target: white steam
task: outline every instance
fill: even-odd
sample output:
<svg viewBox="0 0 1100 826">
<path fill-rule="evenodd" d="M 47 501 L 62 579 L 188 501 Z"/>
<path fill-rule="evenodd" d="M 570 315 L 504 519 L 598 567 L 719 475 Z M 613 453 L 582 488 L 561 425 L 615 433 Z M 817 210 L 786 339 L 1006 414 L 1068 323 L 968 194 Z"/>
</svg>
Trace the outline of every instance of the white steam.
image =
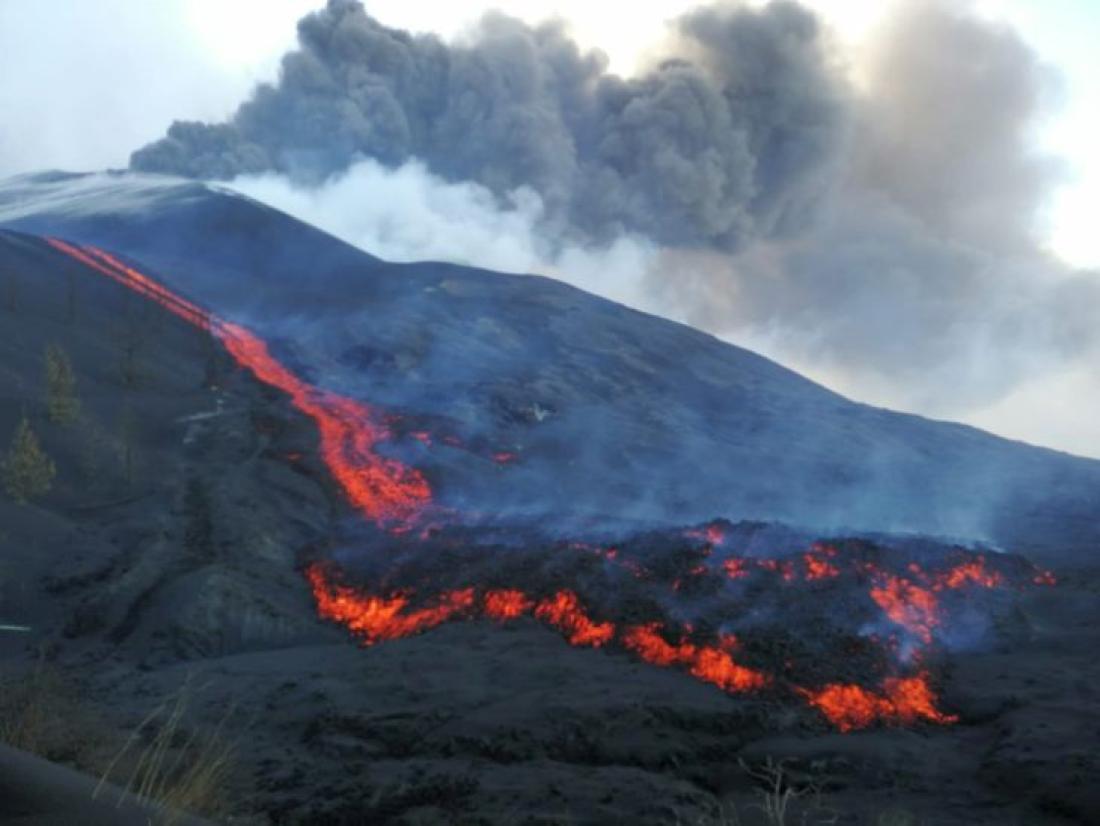
<svg viewBox="0 0 1100 826">
<path fill-rule="evenodd" d="M 659 262 L 658 249 L 643 238 L 623 235 L 601 248 L 581 246 L 549 238 L 542 222 L 543 208 L 539 194 L 524 187 L 511 193 L 503 204 L 485 187 L 471 182 L 451 183 L 431 174 L 421 162 L 412 161 L 392 170 L 368 158 L 317 187 L 297 187 L 286 178 L 272 173 L 238 178 L 228 184 L 232 189 L 290 214 L 382 259 L 398 262 L 437 260 L 506 272 L 546 275 L 624 304 L 655 313 L 659 312 L 658 302 L 647 286 L 647 276 Z"/>
<path fill-rule="evenodd" d="M 516 190 L 502 203 L 484 187 L 473 183 L 451 183 L 431 174 L 421 162 L 410 162 L 392 170 L 372 160 L 363 160 L 318 187 L 301 187 L 276 174 L 238 178 L 229 184 L 234 190 L 286 212 L 378 257 L 392 261 L 440 260 L 508 272 L 548 275 L 619 303 L 679 321 L 688 321 L 775 359 L 858 400 L 911 411 L 959 419 L 1000 434 L 1100 458 L 1100 375 L 1087 363 L 1070 357 L 1060 364 L 1044 355 L 1022 372 L 1029 376 L 991 403 L 975 406 L 957 386 L 953 392 L 949 381 L 895 383 L 858 368 L 858 360 L 830 358 L 818 342 L 813 307 L 806 307 L 803 331 L 739 310 L 737 291 L 713 291 L 726 301 L 711 307 L 710 318 L 700 317 L 697 303 L 676 294 L 681 289 L 692 294 L 694 284 L 712 277 L 715 265 L 730 266 L 730 259 L 663 250 L 641 237 L 622 236 L 602 247 L 582 246 L 547 237 L 539 195 L 528 189 Z M 764 244 L 738 258 L 735 265 L 753 270 L 757 278 L 782 264 L 780 252 Z M 975 370 L 1021 355 L 1020 350 L 975 356 Z M 881 321 L 872 317 L 866 322 L 874 327 Z M 678 277 L 666 278 L 673 267 Z"/>
</svg>

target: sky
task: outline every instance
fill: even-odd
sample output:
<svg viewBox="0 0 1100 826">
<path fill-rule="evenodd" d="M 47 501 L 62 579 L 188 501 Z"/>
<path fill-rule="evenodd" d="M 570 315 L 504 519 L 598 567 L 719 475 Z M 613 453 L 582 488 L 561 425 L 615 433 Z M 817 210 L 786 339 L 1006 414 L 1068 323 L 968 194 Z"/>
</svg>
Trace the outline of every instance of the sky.
<svg viewBox="0 0 1100 826">
<path fill-rule="evenodd" d="M 0 111 L 8 113 L 0 124 L 0 176 L 41 168 L 91 169 L 126 166 L 130 151 L 160 135 L 173 119 L 212 119 L 227 116 L 257 82 L 275 78 L 280 56 L 294 45 L 296 21 L 319 5 L 319 0 L 160 0 L 154 4 L 139 0 L 55 0 L 46 6 L 35 0 L 0 0 Z M 1100 63 L 1094 52 L 1100 40 L 1100 3 L 1090 0 L 981 0 L 974 5 L 981 14 L 1010 22 L 1062 79 L 1063 107 L 1044 129 L 1042 143 L 1065 162 L 1065 180 L 1050 201 L 1045 234 L 1052 249 L 1076 266 L 1100 267 L 1100 233 L 1093 230 L 1093 207 L 1100 197 Z M 652 0 L 623 18 L 612 4 L 567 0 L 501 0 L 491 3 L 450 3 L 437 0 L 374 0 L 367 9 L 386 24 L 455 37 L 489 7 L 535 22 L 556 15 L 568 19 L 579 42 L 605 50 L 614 69 L 628 74 L 659 36 L 666 21 L 696 4 L 682 0 Z M 807 4 L 819 10 L 855 49 L 889 13 L 893 0 L 814 0 Z M 55 106 L 41 105 L 40 90 L 49 89 Z M 130 87 L 136 94 L 117 94 Z"/>
<path fill-rule="evenodd" d="M 175 119 L 225 120 L 258 82 L 275 80 L 281 55 L 295 45 L 295 22 L 320 5 L 319 0 L 100 0 L 0 1 L 0 176 L 47 168 L 87 170 L 126 166 L 131 151 L 158 138 Z M 1089 0 L 973 0 L 974 14 L 1012 26 L 1044 63 L 1056 101 L 1035 135 L 1040 147 L 1058 162 L 1057 181 L 1047 196 L 1041 217 L 1040 242 L 1069 266 L 1100 269 L 1100 234 L 1093 229 L 1094 206 L 1100 199 L 1100 93 L 1100 62 L 1094 58 L 1100 40 L 1100 3 Z M 1034 371 L 983 403 L 957 406 L 900 393 L 836 361 L 819 361 L 759 329 L 729 338 L 756 348 L 858 399 L 936 416 L 961 419 L 1004 435 L 1100 457 L 1100 428 L 1088 402 L 1100 399 L 1100 381 L 1087 362 L 1075 361 L 1058 370 Z M 628 76 L 642 66 L 661 38 L 668 21 L 695 5 L 681 0 L 654 0 L 622 16 L 614 4 L 558 0 L 500 0 L 494 3 L 446 3 L 429 0 L 380 0 L 366 3 L 369 13 L 387 25 L 463 39 L 483 11 L 491 7 L 534 23 L 554 15 L 565 18 L 579 44 L 604 50 L 614 71 Z M 865 75 L 877 33 L 901 1 L 815 0 L 809 3 L 833 28 L 854 84 L 875 82 Z M 624 242 L 604 256 L 574 249 L 539 268 L 586 287 L 590 271 L 628 272 L 644 253 Z M 386 180 L 414 200 L 438 199 L 439 185 L 412 168 Z M 371 239 L 398 258 L 449 252 L 426 247 L 430 233 L 381 240 L 375 231 Z M 248 190 L 305 217 L 315 217 L 302 195 L 265 182 Z M 501 219 L 487 211 L 479 226 L 492 235 L 535 233 L 522 209 Z M 412 204 L 429 220 L 456 221 L 455 213 L 470 206 L 469 192 L 453 192 L 452 214 L 441 219 L 435 206 Z M 633 300 L 631 290 L 608 286 L 603 293 L 662 313 L 658 299 Z M 329 206 L 330 229 L 354 240 L 355 233 Z M 504 250 L 499 258 L 476 262 L 491 266 L 526 261 Z"/>
</svg>

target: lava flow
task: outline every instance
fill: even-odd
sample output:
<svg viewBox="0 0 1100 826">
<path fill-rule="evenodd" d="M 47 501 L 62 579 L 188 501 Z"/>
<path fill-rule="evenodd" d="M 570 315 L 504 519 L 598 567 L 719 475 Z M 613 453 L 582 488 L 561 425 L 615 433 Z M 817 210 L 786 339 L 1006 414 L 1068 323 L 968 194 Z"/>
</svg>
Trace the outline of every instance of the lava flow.
<svg viewBox="0 0 1100 826">
<path fill-rule="evenodd" d="M 503 623 L 528 615 L 555 627 L 571 645 L 599 647 L 614 643 L 652 665 L 681 668 L 696 678 L 733 694 L 753 693 L 771 687 L 786 689 L 822 713 L 839 731 L 846 732 L 879 723 L 910 724 L 920 721 L 942 724 L 954 722 L 957 718 L 938 710 L 927 672 L 885 679 L 878 693 L 855 684 L 829 684 L 815 690 L 794 684 L 780 685 L 776 677 L 739 663 L 734 658 L 738 645 L 736 638 L 722 634 L 714 645 L 700 644 L 685 639 L 669 642 L 666 629 L 659 623 L 623 625 L 593 619 L 574 592 L 564 590 L 538 600 L 518 589 L 488 590 L 477 595 L 472 587 L 447 591 L 415 608 L 404 593 L 385 599 L 363 593 L 338 581 L 339 575 L 330 565 L 314 563 L 305 572 L 314 591 L 321 617 L 343 624 L 367 645 L 418 633 L 455 619 L 489 618 Z"/>
<path fill-rule="evenodd" d="M 657 624 L 619 627 L 611 622 L 594 620 L 573 592 L 564 589 L 538 600 L 517 589 L 489 590 L 476 599 L 472 588 L 445 592 L 422 607 L 410 610 L 408 597 L 400 595 L 386 599 L 364 595 L 336 581 L 325 565 L 314 563 L 305 572 L 317 598 L 320 616 L 343 624 L 369 644 L 418 633 L 458 617 L 484 617 L 504 622 L 528 615 L 558 630 L 572 646 L 601 647 L 615 641 L 647 662 L 659 666 L 681 666 L 698 678 L 733 693 L 753 691 L 764 687 L 771 681 L 766 675 L 736 664 L 731 656 L 729 637 L 715 646 L 700 646 L 686 641 L 674 644 L 665 641 Z"/>
<path fill-rule="evenodd" d="M 937 594 L 945 590 L 957 590 L 967 587 L 991 589 L 1001 587 L 1005 580 L 998 572 L 986 570 L 984 557 L 979 556 L 940 573 L 930 574 L 914 563 L 909 566 L 908 576 L 898 576 L 882 571 L 873 571 L 875 583 L 869 593 L 890 620 L 916 636 L 925 644 L 931 644 L 934 630 L 943 624 L 942 610 Z"/>
<path fill-rule="evenodd" d="M 774 691 L 800 698 L 843 732 L 880 723 L 953 722 L 955 718 L 939 709 L 927 670 L 883 677 L 879 689 L 872 690 L 852 682 L 805 679 L 761 666 L 720 623 L 706 626 L 717 630 L 697 633 L 685 622 L 678 633 L 664 615 L 661 621 L 642 619 L 630 611 L 601 616 L 586 606 L 582 588 L 540 590 L 537 582 L 524 586 L 481 588 L 476 578 L 451 588 L 422 589 L 423 576 L 406 588 L 391 586 L 374 595 L 344 581 L 342 572 L 331 563 L 313 562 L 305 572 L 322 618 L 342 624 L 366 645 L 413 635 L 451 621 L 478 618 L 508 623 L 525 617 L 553 628 L 574 646 L 620 648 L 653 665 L 678 668 L 729 693 Z M 438 516 L 429 484 L 420 472 L 378 452 L 379 445 L 393 438 L 385 417 L 367 404 L 308 384 L 276 359 L 264 341 L 246 328 L 221 318 L 182 297 L 106 252 L 49 238 L 52 247 L 157 304 L 184 321 L 217 337 L 235 362 L 264 384 L 284 392 L 294 407 L 317 423 L 321 458 L 351 506 L 363 519 L 410 542 L 429 515 Z M 931 572 L 912 562 L 905 571 L 892 571 L 826 544 L 815 544 L 805 554 L 785 559 L 747 559 L 728 555 L 725 527 L 714 523 L 679 537 L 705 543 L 702 548 L 690 549 L 683 568 L 662 574 L 660 565 L 649 566 L 644 554 L 627 555 L 621 546 L 601 550 L 577 541 L 568 545 L 613 570 L 626 572 L 625 584 L 653 589 L 663 582 L 671 593 L 660 599 L 685 598 L 690 589 L 709 588 L 710 605 L 733 606 L 751 588 L 773 594 L 776 588 L 803 587 L 816 588 L 815 597 L 848 581 L 870 610 L 887 619 L 899 634 L 910 635 L 922 650 L 934 646 L 945 616 L 940 597 L 944 592 L 1002 587 L 1006 576 L 988 566 L 982 556 L 968 557 L 945 571 Z M 437 439 L 426 431 L 410 431 L 410 436 L 429 449 Z M 496 452 L 491 459 L 501 465 L 517 461 L 516 453 Z M 1036 584 L 1054 584 L 1050 574 L 1028 572 Z M 772 588 L 760 589 L 761 578 L 771 578 Z"/>
<path fill-rule="evenodd" d="M 273 357 L 264 341 L 243 327 L 221 319 L 171 291 L 107 253 L 92 247 L 79 248 L 57 239 L 48 239 L 52 246 L 156 303 L 191 324 L 216 335 L 236 362 L 249 370 L 262 382 L 285 392 L 295 407 L 315 421 L 320 432 L 322 459 L 354 508 L 366 518 L 384 527 L 396 530 L 406 530 L 431 502 L 431 490 L 420 472 L 376 453 L 376 446 L 388 438 L 388 433 L 371 408 L 360 402 L 312 386 L 301 380 Z"/>
<path fill-rule="evenodd" d="M 842 732 L 868 727 L 878 722 L 890 722 L 900 724 L 911 724 L 921 720 L 942 724 L 956 722 L 958 717 L 940 712 L 936 706 L 936 698 L 930 686 L 928 673 L 923 671 L 916 675 L 905 678 L 894 677 L 885 679 L 883 693 L 876 694 L 857 685 L 845 684 L 830 684 L 819 690 L 796 689 L 809 703 L 820 711 Z"/>
</svg>

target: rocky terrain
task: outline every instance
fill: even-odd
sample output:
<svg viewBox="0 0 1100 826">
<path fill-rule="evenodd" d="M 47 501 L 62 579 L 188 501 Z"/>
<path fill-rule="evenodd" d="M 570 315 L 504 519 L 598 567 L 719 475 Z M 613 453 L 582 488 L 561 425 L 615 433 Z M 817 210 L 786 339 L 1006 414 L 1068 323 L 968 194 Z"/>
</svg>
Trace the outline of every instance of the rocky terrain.
<svg viewBox="0 0 1100 826">
<path fill-rule="evenodd" d="M 58 703 L 70 725 L 38 740 L 43 755 L 99 775 L 113 759 L 154 710 L 184 692 L 188 700 L 172 750 L 187 758 L 191 732 L 215 732 L 234 754 L 210 817 L 246 823 L 689 823 L 1088 824 L 1099 809 L 1097 680 L 1100 464 L 1001 440 L 973 430 L 855 405 L 757 356 L 542 279 L 502 276 L 443 265 L 389 266 L 251 202 L 196 185 L 57 177 L 0 186 L 0 271 L 0 450 L 25 416 L 58 469 L 51 491 L 27 505 L 0 497 L 0 621 L 30 629 L 0 633 L 0 674 L 10 698 L 47 668 L 59 687 L 43 700 Z M 320 456 L 316 422 L 227 356 L 219 340 L 50 247 L 41 234 L 105 246 L 206 307 L 262 333 L 281 360 L 310 381 L 391 411 L 389 456 L 423 469 L 440 505 L 463 530 L 533 532 L 550 545 L 589 530 L 644 532 L 724 518 L 755 521 L 766 552 L 803 550 L 809 538 L 863 536 L 885 549 L 908 547 L 915 531 L 1014 552 L 999 564 L 1051 569 L 1057 584 L 1015 589 L 982 608 L 982 634 L 930 654 L 940 706 L 956 723 L 878 724 L 844 734 L 815 710 L 774 692 L 727 693 L 676 668 L 657 668 L 618 646 L 578 648 L 532 616 L 504 623 L 472 617 L 368 648 L 319 613 L 304 570 L 317 558 L 374 568 L 348 502 Z M 42 365 L 48 345 L 60 346 L 71 359 L 81 414 L 65 424 L 49 420 Z M 805 605 L 827 593 L 810 585 L 774 596 L 785 646 L 821 637 L 819 618 Z M 820 667 L 829 675 L 853 667 L 839 648 Z M 926 541 L 934 555 L 953 552 L 943 537 Z M 27 713 L 9 702 L 0 709 L 11 720 Z M 409 544 L 438 549 L 440 540 L 413 538 Z"/>
</svg>

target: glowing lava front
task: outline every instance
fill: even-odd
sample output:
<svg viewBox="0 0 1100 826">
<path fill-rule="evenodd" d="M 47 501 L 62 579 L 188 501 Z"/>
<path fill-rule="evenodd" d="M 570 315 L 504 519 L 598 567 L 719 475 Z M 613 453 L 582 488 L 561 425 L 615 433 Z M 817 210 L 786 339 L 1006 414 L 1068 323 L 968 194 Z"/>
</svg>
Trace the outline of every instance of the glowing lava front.
<svg viewBox="0 0 1100 826">
<path fill-rule="evenodd" d="M 957 721 L 957 717 L 943 713 L 936 708 L 936 698 L 929 684 L 928 674 L 923 671 L 914 676 L 904 678 L 894 677 L 885 679 L 883 691 L 877 694 L 857 685 L 831 684 L 818 690 L 796 689 L 813 706 L 819 710 L 842 732 L 868 727 L 879 722 L 910 724 L 920 721 L 947 724 Z"/>
<path fill-rule="evenodd" d="M 430 594 L 401 590 L 374 595 L 342 582 L 340 571 L 330 563 L 313 563 L 305 571 L 322 618 L 340 623 L 367 645 L 413 635 L 450 621 L 480 617 L 504 623 L 526 617 L 553 627 L 572 645 L 594 647 L 616 646 L 655 666 L 676 667 L 731 694 L 775 689 L 801 698 L 843 732 L 881 723 L 909 724 L 920 720 L 944 725 L 956 719 L 938 709 L 927 671 L 885 678 L 879 691 L 839 682 L 813 688 L 797 685 L 737 662 L 738 643 L 731 635 L 719 633 L 711 643 L 690 639 L 690 626 L 678 635 L 662 622 L 620 624 L 592 613 L 572 589 L 536 594 L 517 588 L 457 588 Z M 378 452 L 379 445 L 392 438 L 386 419 L 367 404 L 306 383 L 275 358 L 263 340 L 240 325 L 221 319 L 102 250 L 49 238 L 52 247 L 157 304 L 184 321 L 216 336 L 235 361 L 261 382 L 286 394 L 293 406 L 317 423 L 321 457 L 352 508 L 365 520 L 395 534 L 423 528 L 429 513 L 435 517 L 430 486 L 420 472 Z M 905 575 L 875 569 L 843 570 L 836 548 L 817 544 L 796 560 L 725 558 L 714 567 L 732 588 L 755 575 L 774 575 L 784 583 L 825 581 L 854 574 L 870 580 L 869 596 L 889 620 L 927 647 L 943 620 L 938 594 L 948 589 L 1001 587 L 1004 578 L 978 557 L 935 575 L 913 565 Z M 618 549 L 595 549 L 583 543 L 571 543 L 583 552 L 594 552 L 640 579 L 649 574 L 636 560 L 623 558 Z M 716 523 L 685 535 L 708 542 L 705 557 L 727 540 L 723 527 Z M 409 435 L 427 448 L 437 441 L 453 446 L 456 438 L 416 431 Z M 696 563 L 687 573 L 693 580 L 710 576 L 709 564 Z M 490 457 L 500 465 L 516 462 L 518 454 L 498 451 Z M 1044 572 L 1033 576 L 1036 583 L 1053 584 L 1053 576 Z"/>
</svg>

